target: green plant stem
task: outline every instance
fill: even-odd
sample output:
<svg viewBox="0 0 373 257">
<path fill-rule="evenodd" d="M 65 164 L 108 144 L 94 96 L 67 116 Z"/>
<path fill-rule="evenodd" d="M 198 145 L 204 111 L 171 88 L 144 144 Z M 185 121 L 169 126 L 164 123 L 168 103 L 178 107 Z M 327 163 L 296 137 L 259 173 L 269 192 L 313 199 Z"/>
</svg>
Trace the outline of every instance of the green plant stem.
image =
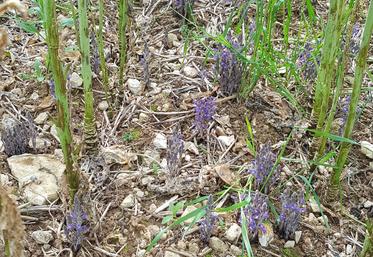
<svg viewBox="0 0 373 257">
<path fill-rule="evenodd" d="M 92 85 L 92 74 L 90 62 L 90 48 L 89 41 L 88 16 L 88 0 L 78 0 L 79 22 L 80 41 L 81 57 L 81 72 L 83 81 L 84 95 L 85 106 L 84 107 L 84 140 L 87 152 L 92 153 L 96 153 L 98 144 L 96 125 L 95 124 L 95 119 L 93 102 L 94 102 L 93 96 Z"/>
<path fill-rule="evenodd" d="M 79 28 L 77 15 L 75 6 L 72 0 L 69 0 L 71 13 L 72 14 L 72 18 L 74 23 L 75 33 L 77 42 L 80 42 Z M 79 50 L 80 48 L 80 44 L 78 44 Z"/>
<path fill-rule="evenodd" d="M 362 40 L 360 45 L 360 49 L 357 57 L 357 61 L 356 65 L 355 74 L 351 99 L 348 115 L 345 127 L 343 136 L 346 138 L 350 138 L 352 134 L 353 128 L 355 121 L 357 107 L 361 91 L 361 87 L 364 74 L 366 67 L 366 63 L 370 40 L 372 34 L 373 28 L 373 1 L 370 2 L 368 15 L 364 29 Z M 342 142 L 335 166 L 330 181 L 330 195 L 333 195 L 339 187 L 340 183 L 340 177 L 351 147 L 351 144 L 346 142 Z"/>
<path fill-rule="evenodd" d="M 109 105 L 109 113 L 112 113 L 111 96 L 110 92 L 109 91 L 109 81 L 108 70 L 106 65 L 106 61 L 104 51 L 103 29 L 104 25 L 104 2 L 103 0 L 99 0 L 99 20 L 98 37 L 98 49 L 100 61 L 100 65 L 102 74 L 102 82 L 105 93 L 105 98 Z"/>
<path fill-rule="evenodd" d="M 126 31 L 128 20 L 128 0 L 119 0 L 119 32 L 120 52 L 120 58 L 119 79 L 119 85 L 122 86 L 124 81 L 124 72 L 127 56 L 127 46 Z"/>
<path fill-rule="evenodd" d="M 359 256 L 360 257 L 369 257 L 373 256 L 373 219 L 371 218 L 369 218 L 366 223 L 366 233 L 364 241 L 363 248 Z"/>
<path fill-rule="evenodd" d="M 63 153 L 66 167 L 65 174 L 67 179 L 68 189 L 70 195 L 70 199 L 73 199 L 75 193 L 78 189 L 79 183 L 79 173 L 73 169 L 72 148 L 72 139 L 69 125 L 70 123 L 70 118 L 66 88 L 66 82 L 62 68 L 62 65 L 58 57 L 59 41 L 58 33 L 57 29 L 58 27 L 57 23 L 55 1 L 53 0 L 44 0 L 45 7 L 45 11 L 46 23 L 45 21 L 46 29 L 46 34 L 48 49 L 48 55 L 55 85 L 57 116 L 56 124 L 58 132 L 58 135 Z"/>
<path fill-rule="evenodd" d="M 330 6 L 327 25 L 324 36 L 324 43 L 319 71 L 316 84 L 313 112 L 315 117 L 318 117 L 317 129 L 320 129 L 323 125 L 326 117 L 327 111 L 329 104 L 329 99 L 332 81 L 334 77 L 335 71 L 335 62 L 337 50 L 337 46 L 339 46 L 340 41 L 342 17 L 345 4 L 344 1 L 338 0 L 330 0 Z"/>
<path fill-rule="evenodd" d="M 353 28 L 354 25 L 359 14 L 358 10 L 360 0 L 356 0 L 353 14 L 350 21 L 347 31 L 346 36 L 346 40 L 343 52 L 340 52 L 341 56 L 338 62 L 336 88 L 333 97 L 332 106 L 329 113 L 325 126 L 323 135 L 320 142 L 317 157 L 316 155 L 315 161 L 322 157 L 326 148 L 327 138 L 326 134 L 330 133 L 337 107 L 339 98 L 341 94 L 342 89 L 345 76 L 345 68 L 347 64 L 350 50 L 350 44 Z"/>
</svg>

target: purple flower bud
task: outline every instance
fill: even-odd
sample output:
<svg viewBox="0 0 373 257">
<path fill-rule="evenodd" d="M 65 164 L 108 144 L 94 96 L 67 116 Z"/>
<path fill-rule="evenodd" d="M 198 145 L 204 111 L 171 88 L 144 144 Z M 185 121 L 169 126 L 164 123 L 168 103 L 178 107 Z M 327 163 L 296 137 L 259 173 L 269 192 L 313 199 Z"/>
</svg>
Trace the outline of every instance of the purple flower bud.
<svg viewBox="0 0 373 257">
<path fill-rule="evenodd" d="M 280 223 L 279 224 L 279 229 L 283 238 L 288 239 L 294 237 L 295 232 L 297 229 L 301 218 L 301 214 L 305 211 L 302 207 L 304 204 L 304 196 L 303 192 L 298 192 L 300 193 L 295 192 L 291 193 L 288 187 L 280 197 L 281 205 L 282 203 L 281 211 L 279 219 Z"/>
<path fill-rule="evenodd" d="M 212 97 L 206 97 L 198 100 L 194 100 L 195 112 L 195 120 L 194 125 L 198 132 L 202 134 L 208 128 L 209 122 L 213 120 L 213 115 L 215 114 L 216 110 L 216 106 L 215 99 Z"/>
<path fill-rule="evenodd" d="M 72 250 L 77 253 L 80 248 L 85 233 L 89 231 L 88 226 L 84 225 L 88 220 L 88 215 L 84 212 L 78 197 L 79 196 L 75 195 L 74 200 L 73 208 L 71 212 L 67 215 L 66 220 L 66 224 L 65 233 L 70 242 L 72 246 Z"/>
<path fill-rule="evenodd" d="M 314 49 L 313 48 L 310 43 L 306 43 L 304 49 L 300 54 L 298 58 L 296 63 L 298 67 L 301 70 L 301 74 L 304 80 L 312 80 L 316 79 L 318 66 L 320 62 L 320 58 L 318 57 L 314 57 L 313 54 Z"/>
</svg>

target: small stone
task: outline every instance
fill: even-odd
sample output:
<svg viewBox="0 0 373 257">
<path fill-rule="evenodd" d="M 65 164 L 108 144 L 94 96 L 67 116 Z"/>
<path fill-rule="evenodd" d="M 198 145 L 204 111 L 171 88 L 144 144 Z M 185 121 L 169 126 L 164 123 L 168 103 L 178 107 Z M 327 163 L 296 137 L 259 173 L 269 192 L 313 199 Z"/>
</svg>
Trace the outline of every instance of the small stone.
<svg viewBox="0 0 373 257">
<path fill-rule="evenodd" d="M 149 120 L 149 116 L 148 115 L 144 113 L 140 113 L 139 116 L 139 122 L 144 123 L 142 122 L 147 122 Z"/>
<path fill-rule="evenodd" d="M 141 190 L 140 189 L 136 191 L 136 196 L 139 198 L 143 198 L 145 195 L 145 193 Z"/>
<path fill-rule="evenodd" d="M 233 135 L 231 136 L 219 136 L 218 139 L 221 143 L 227 147 L 231 146 L 232 143 L 234 143 L 235 139 Z"/>
<path fill-rule="evenodd" d="M 23 90 L 22 92 L 21 88 L 15 88 L 10 91 L 12 94 L 18 95 L 16 96 L 21 97 L 23 96 Z"/>
<path fill-rule="evenodd" d="M 130 194 L 125 198 L 124 199 L 120 205 L 120 206 L 122 209 L 129 208 L 133 207 L 135 204 L 135 198 L 133 194 Z"/>
<path fill-rule="evenodd" d="M 241 248 L 238 247 L 234 245 L 231 245 L 230 248 L 230 253 L 234 255 L 232 256 L 242 256 L 242 252 Z"/>
<path fill-rule="evenodd" d="M 295 241 L 291 240 L 290 240 L 286 242 L 284 246 L 284 248 L 293 248 L 295 245 Z"/>
<path fill-rule="evenodd" d="M 145 249 L 141 249 L 137 251 L 136 256 L 137 257 L 144 257 L 146 253 L 146 250 Z"/>
<path fill-rule="evenodd" d="M 109 107 L 109 105 L 107 101 L 101 101 L 98 105 L 98 109 L 102 111 L 106 111 Z"/>
<path fill-rule="evenodd" d="M 241 234 L 241 227 L 237 224 L 235 223 L 230 226 L 230 228 L 226 231 L 225 236 L 225 237 L 228 241 L 233 242 L 238 239 L 238 238 Z"/>
<path fill-rule="evenodd" d="M 50 147 L 52 145 L 50 141 L 48 139 L 39 137 L 38 135 L 35 139 L 35 148 L 38 149 L 44 149 Z M 32 141 L 34 140 L 30 139 L 29 146 L 33 147 L 33 143 Z"/>
<path fill-rule="evenodd" d="M 196 210 L 198 209 L 195 206 L 191 205 L 189 205 L 189 207 L 188 205 L 182 215 L 182 217 L 183 217 Z M 194 217 L 192 217 L 184 221 L 185 224 L 188 225 L 192 223 L 194 219 Z"/>
<path fill-rule="evenodd" d="M 154 146 L 159 149 L 167 149 L 167 140 L 166 136 L 160 133 L 158 133 L 154 139 L 153 142 Z"/>
<path fill-rule="evenodd" d="M 31 100 L 36 101 L 39 97 L 39 95 L 35 92 L 33 92 L 30 97 Z"/>
<path fill-rule="evenodd" d="M 164 256 L 165 257 L 182 257 L 178 254 L 170 251 L 165 251 Z"/>
<path fill-rule="evenodd" d="M 189 244 L 189 252 L 190 252 L 196 255 L 199 253 L 199 247 L 197 243 L 193 242 Z"/>
<path fill-rule="evenodd" d="M 223 242 L 222 240 L 217 237 L 211 237 L 209 241 L 209 245 L 212 249 L 218 253 L 224 253 L 228 251 L 228 245 Z"/>
<path fill-rule="evenodd" d="M 361 147 L 361 152 L 364 154 L 369 158 L 373 159 L 373 144 L 372 144 L 369 142 L 365 141 L 361 141 L 360 143 Z"/>
<path fill-rule="evenodd" d="M 373 202 L 369 200 L 367 200 L 364 204 L 364 208 L 368 209 L 372 207 L 373 206 Z"/>
<path fill-rule="evenodd" d="M 0 174 L 0 184 L 1 186 L 5 186 L 9 184 L 9 179 L 8 175 L 4 174 Z"/>
<path fill-rule="evenodd" d="M 260 230 L 259 229 L 258 238 L 259 242 L 261 246 L 266 247 L 267 247 L 272 240 L 273 240 L 274 236 L 273 228 L 272 227 L 271 223 L 267 222 L 263 223 L 263 225 L 265 228 L 265 233 L 264 233 Z"/>
<path fill-rule="evenodd" d="M 46 122 L 48 118 L 49 115 L 48 112 L 43 112 L 41 113 L 36 117 L 34 121 L 36 123 L 34 124 L 40 125 Z"/>
<path fill-rule="evenodd" d="M 51 231 L 48 231 L 38 230 L 31 233 L 31 237 L 39 244 L 48 244 L 52 239 L 53 241 L 53 236 Z"/>
<path fill-rule="evenodd" d="M 189 66 L 185 66 L 187 67 L 184 67 L 183 72 L 187 77 L 193 78 L 197 77 L 198 73 L 198 71 L 194 68 Z"/>
<path fill-rule="evenodd" d="M 184 143 L 185 145 L 185 149 L 190 152 L 196 155 L 199 155 L 199 151 L 196 145 L 192 142 L 186 142 Z"/>
<path fill-rule="evenodd" d="M 155 178 L 151 176 L 147 176 L 141 179 L 141 184 L 145 186 L 146 185 L 150 184 L 151 182 L 155 180 Z"/>
<path fill-rule="evenodd" d="M 307 222 L 314 224 L 318 224 L 318 221 L 316 217 L 313 213 L 309 213 L 309 215 L 306 220 L 307 220 Z"/>
<path fill-rule="evenodd" d="M 179 242 L 178 240 L 177 247 L 177 248 L 181 250 L 185 250 L 186 249 L 186 245 L 185 241 L 181 240 Z"/>
<path fill-rule="evenodd" d="M 302 231 L 295 231 L 295 243 L 298 244 L 300 240 L 302 233 Z"/>
<path fill-rule="evenodd" d="M 139 80 L 135 79 L 128 79 L 127 82 L 128 88 L 131 92 L 132 94 L 136 95 L 140 95 L 142 92 L 144 88 L 142 85 L 142 84 Z"/>
<path fill-rule="evenodd" d="M 348 244 L 347 244 L 346 248 L 346 252 L 348 255 L 352 255 L 353 251 L 353 249 L 352 245 Z"/>
<path fill-rule="evenodd" d="M 156 225 L 149 225 L 147 228 L 147 229 L 150 233 L 151 237 L 153 237 L 158 234 L 158 233 L 160 230 L 160 228 Z"/>
<path fill-rule="evenodd" d="M 310 198 L 309 203 L 310 206 L 312 210 L 312 212 L 316 213 L 320 213 L 321 211 L 320 209 L 321 205 L 320 208 L 317 202 L 316 202 L 314 198 Z"/>
<path fill-rule="evenodd" d="M 168 47 L 172 47 L 173 46 L 177 47 L 180 43 L 179 43 L 177 35 L 172 33 L 168 33 L 167 35 L 167 39 Z"/>
<path fill-rule="evenodd" d="M 83 83 L 83 79 L 75 72 L 73 72 L 70 77 L 69 79 L 69 83 L 72 88 L 81 87 Z"/>
</svg>

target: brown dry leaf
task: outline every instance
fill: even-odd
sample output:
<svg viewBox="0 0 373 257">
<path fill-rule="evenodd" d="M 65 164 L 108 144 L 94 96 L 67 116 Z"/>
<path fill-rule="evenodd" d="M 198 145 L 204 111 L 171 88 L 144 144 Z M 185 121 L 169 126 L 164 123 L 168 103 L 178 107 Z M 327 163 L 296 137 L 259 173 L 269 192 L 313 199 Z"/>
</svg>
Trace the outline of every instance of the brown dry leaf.
<svg viewBox="0 0 373 257">
<path fill-rule="evenodd" d="M 19 213 L 16 206 L 12 200 L 7 194 L 5 190 L 0 186 L 0 231 L 5 239 L 9 244 L 10 256 L 20 257 L 24 256 L 24 251 L 23 253 L 24 245 L 23 246 L 25 232 L 23 224 Z"/>
<path fill-rule="evenodd" d="M 226 184 L 234 186 L 238 184 L 239 179 L 237 175 L 231 170 L 230 169 L 228 164 L 222 164 L 215 166 L 214 169 L 217 174 Z"/>
<path fill-rule="evenodd" d="M 45 97 L 41 102 L 36 109 L 36 111 L 40 111 L 46 109 L 50 107 L 54 104 L 54 101 L 52 97 L 48 95 L 48 96 Z"/>
</svg>

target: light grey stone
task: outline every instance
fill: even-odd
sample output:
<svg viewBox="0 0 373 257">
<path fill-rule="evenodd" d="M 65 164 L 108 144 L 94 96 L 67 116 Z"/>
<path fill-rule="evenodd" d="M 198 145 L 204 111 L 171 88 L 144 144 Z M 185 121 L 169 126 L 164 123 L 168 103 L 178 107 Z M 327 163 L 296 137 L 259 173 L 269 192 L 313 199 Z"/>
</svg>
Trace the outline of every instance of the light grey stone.
<svg viewBox="0 0 373 257">
<path fill-rule="evenodd" d="M 234 144 L 235 139 L 233 135 L 231 136 L 219 136 L 218 139 L 221 143 L 227 147 L 229 147 L 233 142 Z"/>
<path fill-rule="evenodd" d="M 373 159 L 373 144 L 369 143 L 371 142 L 366 141 L 362 141 L 360 142 L 361 148 L 361 152 L 367 156 L 368 158 Z"/>
<path fill-rule="evenodd" d="M 238 224 L 234 223 L 229 228 L 225 233 L 225 237 L 228 241 L 233 242 L 238 239 L 238 238 L 241 234 L 241 228 Z"/>
<path fill-rule="evenodd" d="M 367 200 L 364 204 L 364 208 L 368 209 L 372 207 L 373 206 L 373 202 L 369 200 Z"/>
<path fill-rule="evenodd" d="M 167 140 L 166 136 L 160 133 L 157 133 L 153 141 L 153 144 L 156 148 L 161 149 L 167 149 Z"/>
<path fill-rule="evenodd" d="M 136 95 L 140 95 L 142 92 L 144 88 L 144 87 L 140 81 L 136 79 L 128 79 L 127 82 L 128 88 L 131 92 L 132 94 Z"/>
<path fill-rule="evenodd" d="M 11 172 L 17 179 L 19 183 L 19 187 L 24 189 L 24 195 L 29 202 L 35 205 L 43 205 L 58 199 L 59 184 L 62 180 L 63 174 L 65 169 L 65 165 L 53 155 L 45 154 L 34 155 L 30 154 L 25 154 L 21 155 L 13 156 L 7 159 Z"/>
<path fill-rule="evenodd" d="M 298 244 L 300 240 L 302 233 L 302 231 L 295 231 L 295 243 Z"/>
<path fill-rule="evenodd" d="M 81 87 L 83 83 L 83 79 L 75 72 L 73 72 L 70 77 L 69 80 L 69 84 L 70 82 L 71 87 Z"/>
<path fill-rule="evenodd" d="M 186 142 L 184 143 L 185 145 L 185 149 L 190 152 L 196 155 L 199 155 L 199 151 L 196 145 L 192 142 Z"/>
<path fill-rule="evenodd" d="M 39 114 L 38 115 L 34 120 L 35 124 L 39 125 L 44 124 L 47 120 L 49 115 L 48 112 L 43 112 Z"/>
<path fill-rule="evenodd" d="M 290 240 L 286 242 L 284 246 L 284 248 L 293 248 L 295 245 L 295 241 L 291 240 Z"/>
<path fill-rule="evenodd" d="M 228 251 L 228 245 L 223 242 L 220 238 L 216 237 L 211 237 L 209 241 L 209 245 L 212 249 L 218 253 L 224 253 Z"/>
<path fill-rule="evenodd" d="M 47 244 L 54 239 L 52 232 L 50 231 L 36 230 L 38 231 L 34 231 L 31 233 L 31 237 L 39 244 Z"/>
<path fill-rule="evenodd" d="M 98 109 L 102 111 L 106 111 L 109 107 L 109 105 L 107 101 L 101 101 L 98 105 Z"/>
<path fill-rule="evenodd" d="M 129 194 L 128 196 L 124 198 L 124 199 L 120 205 L 120 206 L 122 209 L 134 207 L 135 205 L 135 198 L 133 194 Z"/>
<path fill-rule="evenodd" d="M 195 67 L 185 66 L 187 67 L 184 67 L 183 71 L 185 75 L 186 76 L 190 78 L 194 78 L 198 76 L 198 72 L 197 69 L 193 68 Z"/>
<path fill-rule="evenodd" d="M 242 251 L 241 248 L 238 247 L 234 245 L 231 245 L 230 248 L 230 253 L 234 255 L 232 256 L 237 256 L 237 257 L 242 255 Z"/>
</svg>

